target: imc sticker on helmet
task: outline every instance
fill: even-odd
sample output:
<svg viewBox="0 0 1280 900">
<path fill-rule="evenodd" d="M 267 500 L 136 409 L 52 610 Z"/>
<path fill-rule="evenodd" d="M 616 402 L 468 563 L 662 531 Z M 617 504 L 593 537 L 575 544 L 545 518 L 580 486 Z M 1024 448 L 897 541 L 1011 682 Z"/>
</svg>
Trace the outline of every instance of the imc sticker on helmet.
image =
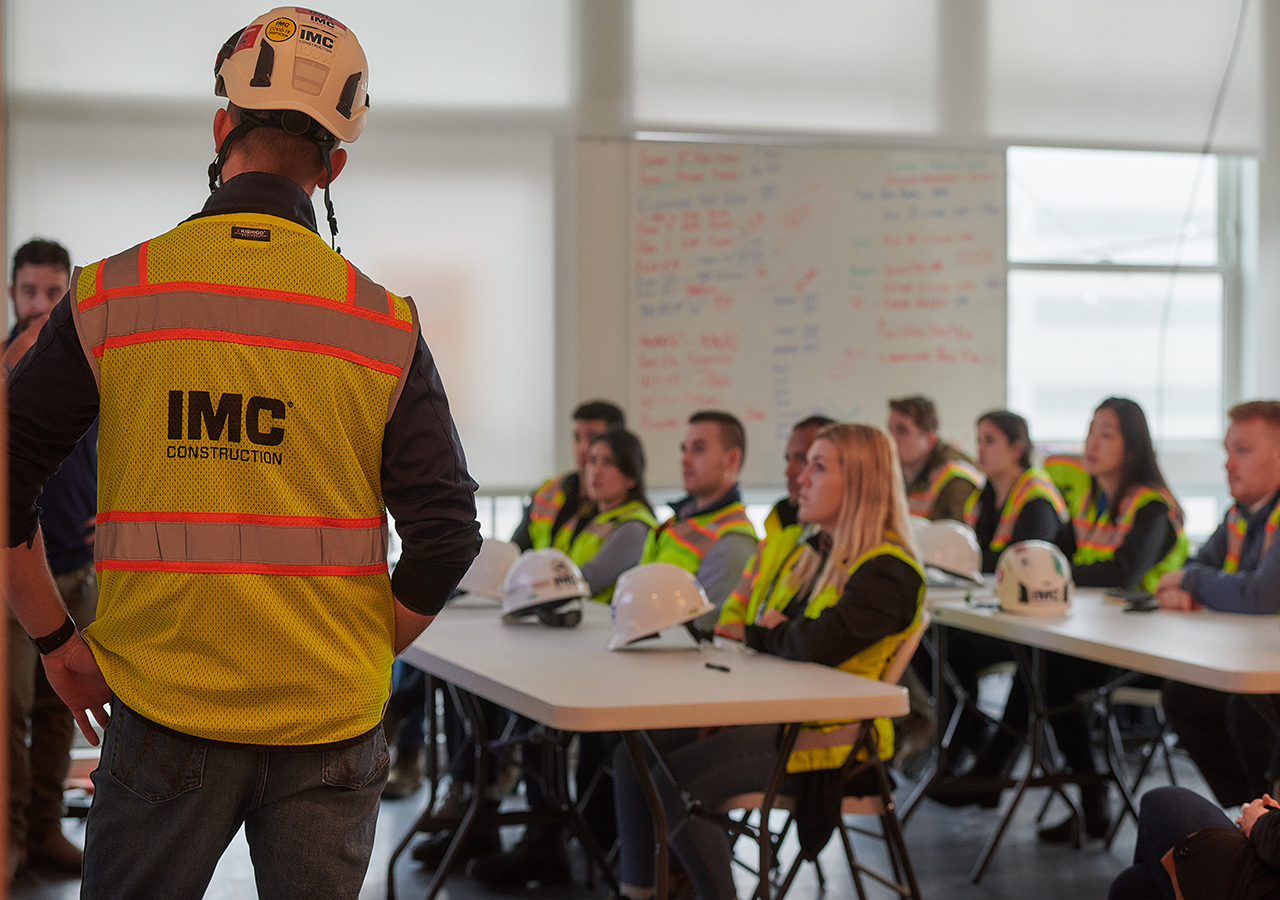
<svg viewBox="0 0 1280 900">
<path fill-rule="evenodd" d="M 274 20 L 265 27 L 265 36 L 270 40 L 276 42 L 284 41 L 292 37 L 296 30 L 296 25 L 294 21 L 288 18 L 282 17 Z"/>
<path fill-rule="evenodd" d="M 271 234 L 270 229 L 238 226 L 232 226 L 231 231 L 231 235 L 232 239 L 263 242 L 270 242 L 271 238 Z"/>
<path fill-rule="evenodd" d="M 251 25 L 244 30 L 239 41 L 233 51 L 233 55 L 241 50 L 249 48 L 253 46 L 263 26 L 259 25 Z"/>
</svg>

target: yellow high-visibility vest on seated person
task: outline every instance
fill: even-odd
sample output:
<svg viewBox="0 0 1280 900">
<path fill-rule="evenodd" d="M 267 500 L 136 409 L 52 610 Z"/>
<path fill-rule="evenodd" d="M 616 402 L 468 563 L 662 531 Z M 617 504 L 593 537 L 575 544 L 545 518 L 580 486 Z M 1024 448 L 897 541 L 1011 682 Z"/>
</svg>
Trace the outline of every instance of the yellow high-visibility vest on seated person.
<svg viewBox="0 0 1280 900">
<path fill-rule="evenodd" d="M 807 539 L 814 533 L 806 530 L 803 541 L 800 533 L 787 531 L 762 541 L 746 570 L 755 577 L 744 581 L 723 607 L 719 621 L 758 624 L 766 610 L 785 612 L 802 587 L 790 576 L 808 556 L 821 554 Z M 850 578 L 866 563 L 884 556 L 894 557 L 908 564 L 920 577 L 920 586 L 915 602 L 915 612 L 911 625 L 902 632 L 883 638 L 837 665 L 841 670 L 876 679 L 882 678 L 899 643 L 919 623 L 924 597 L 924 574 L 915 558 L 897 543 L 887 541 L 858 556 L 848 567 Z M 857 723 L 827 721 L 805 723 L 795 749 L 789 757 L 787 768 L 789 773 L 834 769 L 843 765 L 852 749 Z M 804 612 L 805 618 L 814 619 L 841 599 L 841 591 L 833 584 L 826 584 L 807 600 Z M 894 734 L 889 719 L 875 719 L 877 752 L 883 760 L 893 756 Z M 745 602 L 741 593 L 748 581 L 750 593 Z"/>
<path fill-rule="evenodd" d="M 672 517 L 649 533 L 641 558 L 641 564 L 653 562 L 669 562 L 696 574 L 702 560 L 720 538 L 731 533 L 743 533 L 756 540 L 757 536 L 741 502 L 733 502 L 728 505 L 682 518 Z"/>
<path fill-rule="evenodd" d="M 1081 498 L 1073 516 L 1076 546 L 1071 563 L 1077 565 L 1086 565 L 1114 558 L 1115 552 L 1124 542 L 1138 511 L 1154 500 L 1167 504 L 1170 523 L 1175 530 L 1176 538 L 1174 546 L 1158 563 L 1143 574 L 1140 584 L 1145 590 L 1154 591 L 1162 575 L 1178 569 L 1188 556 L 1188 542 L 1183 530 L 1181 514 L 1175 499 L 1169 493 L 1146 487 L 1136 487 L 1131 489 L 1117 511 L 1106 509 L 1100 515 L 1091 494 Z"/>
<path fill-rule="evenodd" d="M 532 496 L 529 511 L 529 519 L 528 532 L 532 549 L 544 549 L 552 547 L 555 536 L 553 532 L 554 524 L 568 500 L 568 493 L 566 486 L 570 479 L 577 479 L 576 473 L 568 473 L 544 482 Z"/>
<path fill-rule="evenodd" d="M 1001 511 L 997 526 L 989 545 L 992 551 L 1001 551 L 1010 543 L 1018 517 L 1027 503 L 1036 498 L 1041 498 L 1050 502 L 1061 521 L 1066 521 L 1068 517 L 1068 508 L 1052 482 L 1043 470 L 1032 467 L 1023 471 L 1011 488 Z M 966 504 L 965 521 L 971 528 L 975 526 L 979 518 L 977 505 L 980 494 L 973 494 Z"/>
<path fill-rule="evenodd" d="M 578 531 L 579 516 L 576 515 L 563 525 L 556 534 L 553 547 L 566 553 L 573 562 L 580 567 L 592 559 L 615 528 L 626 522 L 635 521 L 643 522 L 650 530 L 658 525 L 652 511 L 639 499 L 626 502 L 604 513 L 598 513 Z M 597 602 L 610 604 L 615 585 L 611 585 L 591 598 Z"/>
<path fill-rule="evenodd" d="M 159 724 L 196 737 L 250 744 L 316 745 L 356 737 L 377 726 L 388 695 L 395 617 L 385 554 L 387 525 L 380 484 L 381 439 L 416 351 L 419 327 L 413 305 L 365 278 L 311 230 L 277 216 L 237 213 L 196 217 L 134 249 L 75 272 L 73 316 L 100 393 L 99 510 L 95 551 L 100 585 L 98 618 L 84 633 L 113 692 L 130 708 Z"/>
</svg>

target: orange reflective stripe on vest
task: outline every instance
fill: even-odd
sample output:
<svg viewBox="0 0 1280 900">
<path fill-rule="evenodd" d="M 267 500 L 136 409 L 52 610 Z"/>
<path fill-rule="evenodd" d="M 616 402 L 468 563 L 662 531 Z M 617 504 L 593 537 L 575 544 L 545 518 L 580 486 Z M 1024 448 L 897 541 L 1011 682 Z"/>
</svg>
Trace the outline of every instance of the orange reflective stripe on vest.
<svg viewBox="0 0 1280 900">
<path fill-rule="evenodd" d="M 974 466 L 959 460 L 949 460 L 940 465 L 931 473 L 927 488 L 923 491 L 912 492 L 908 496 L 909 511 L 913 515 L 927 517 L 931 512 L 938 497 L 947 483 L 956 478 L 964 480 L 981 489 L 986 479 Z"/>
<path fill-rule="evenodd" d="M 1227 532 L 1227 545 L 1223 571 L 1232 573 L 1239 571 L 1239 565 L 1247 530 L 1247 518 L 1238 512 L 1238 506 L 1233 506 L 1229 512 L 1226 520 Z M 1264 528 L 1263 546 L 1259 559 L 1268 552 L 1280 527 L 1280 501 L 1268 516 Z"/>
</svg>

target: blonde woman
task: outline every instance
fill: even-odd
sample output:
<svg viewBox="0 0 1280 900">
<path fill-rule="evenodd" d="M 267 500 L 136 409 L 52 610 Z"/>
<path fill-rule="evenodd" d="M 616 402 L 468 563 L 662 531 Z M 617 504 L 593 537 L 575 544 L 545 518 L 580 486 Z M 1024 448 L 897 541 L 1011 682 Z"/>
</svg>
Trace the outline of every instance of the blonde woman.
<svg viewBox="0 0 1280 900">
<path fill-rule="evenodd" d="M 893 443 L 883 431 L 871 426 L 838 423 L 821 429 L 810 448 L 800 482 L 798 518 L 810 528 L 780 532 L 761 543 L 725 607 L 716 631 L 722 636 L 786 658 L 825 664 L 873 678 L 881 677 L 899 640 L 918 622 L 925 585 L 912 542 L 902 475 Z M 666 749 L 682 789 L 711 809 L 735 794 L 764 788 L 776 760 L 777 725 L 729 727 L 699 741 L 697 730 L 674 730 L 655 736 Z M 615 789 L 620 840 L 622 897 L 643 900 L 653 896 L 653 836 L 649 813 L 629 756 L 620 748 L 615 755 Z M 730 869 L 730 855 L 723 829 L 708 820 L 693 818 L 672 839 L 672 847 L 703 900 L 733 900 L 736 896 Z M 826 796 L 838 808 L 840 790 L 812 790 L 814 779 L 838 779 L 852 746 L 828 741 L 807 750 L 803 734 L 787 765 L 800 796 Z M 654 778 L 672 824 L 684 813 L 683 801 L 667 777 Z M 892 731 L 888 721 L 876 721 L 880 756 L 892 755 Z"/>
</svg>

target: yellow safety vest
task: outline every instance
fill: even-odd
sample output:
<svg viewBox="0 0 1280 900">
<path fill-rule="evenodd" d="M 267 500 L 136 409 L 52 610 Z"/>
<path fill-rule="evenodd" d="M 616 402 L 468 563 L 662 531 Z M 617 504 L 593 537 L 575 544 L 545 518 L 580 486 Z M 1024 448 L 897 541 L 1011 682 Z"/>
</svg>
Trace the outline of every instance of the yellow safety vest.
<svg viewBox="0 0 1280 900">
<path fill-rule="evenodd" d="M 970 464 L 961 460 L 948 460 L 935 468 L 930 474 L 927 486 L 924 490 L 909 492 L 908 499 L 910 513 L 916 516 L 929 517 L 938 498 L 945 486 L 954 479 L 958 478 L 970 483 L 979 490 L 985 485 L 985 478 L 977 468 Z"/>
<path fill-rule="evenodd" d="M 1093 480 L 1084 468 L 1082 459 L 1079 455 L 1069 454 L 1052 454 L 1045 458 L 1042 468 L 1052 481 L 1069 509 L 1074 510 L 1091 489 Z"/>
<path fill-rule="evenodd" d="M 101 592 L 96 621 L 84 632 L 109 685 L 125 704 L 159 724 L 199 737 L 251 744 L 308 745 L 351 739 L 377 726 L 387 698 L 394 637 L 394 612 L 386 561 L 387 525 L 380 484 L 382 434 L 408 375 L 419 335 L 415 307 L 366 278 L 309 229 L 270 214 L 236 213 L 198 217 L 131 250 L 76 271 L 73 277 L 75 325 L 100 392 L 98 518 L 95 552 Z"/>
<path fill-rule="evenodd" d="M 581 514 L 576 515 L 563 525 L 556 534 L 553 546 L 567 554 L 574 563 L 580 567 L 592 559 L 615 528 L 628 521 L 641 521 L 650 529 L 656 527 L 657 522 L 649 508 L 641 500 L 631 500 L 606 512 L 597 514 L 574 536 Z M 611 584 L 605 589 L 591 599 L 604 604 L 610 603 L 615 585 Z"/>
<path fill-rule="evenodd" d="M 568 473 L 559 477 L 548 480 L 532 495 L 529 513 L 529 524 L 528 531 L 533 550 L 551 548 L 554 538 L 552 531 L 556 520 L 567 501 L 566 483 L 575 473 Z"/>
<path fill-rule="evenodd" d="M 1150 502 L 1158 500 L 1166 503 L 1170 522 L 1176 533 L 1176 543 L 1166 556 L 1144 574 L 1140 583 L 1145 590 L 1154 591 L 1162 575 L 1179 568 L 1188 556 L 1188 543 L 1182 527 L 1182 520 L 1177 503 L 1170 494 L 1148 487 L 1139 487 L 1131 489 L 1114 516 L 1110 507 L 1099 516 L 1092 493 L 1081 498 L 1073 516 L 1076 547 L 1072 560 L 1074 565 L 1086 565 L 1114 558 L 1115 551 L 1123 544 L 1138 511 Z"/>
<path fill-rule="evenodd" d="M 764 525 L 766 539 L 787 528 L 793 528 L 798 530 L 803 527 L 798 521 L 794 521 L 797 512 L 791 509 L 789 498 L 784 497 L 773 506 L 767 516 Z"/>
<path fill-rule="evenodd" d="M 1247 525 L 1247 518 L 1240 513 L 1237 506 L 1233 505 L 1226 517 L 1227 539 L 1226 558 L 1223 565 L 1223 572 L 1233 573 L 1239 571 L 1239 563 L 1245 540 Z M 1260 556 L 1265 555 L 1271 546 L 1277 531 L 1280 527 L 1280 502 L 1278 502 L 1265 522 L 1263 544 Z"/>
<path fill-rule="evenodd" d="M 747 573 L 754 573 L 748 597 L 736 590 L 722 610 L 719 622 L 739 621 L 757 625 L 767 610 L 785 611 L 803 585 L 793 583 L 789 576 L 807 557 L 818 553 L 807 541 L 808 531 L 803 542 L 797 534 L 782 534 L 762 541 L 747 568 L 740 591 L 747 581 Z M 857 557 L 848 567 L 849 577 L 870 560 L 887 555 L 901 559 L 921 576 L 912 623 L 903 632 L 883 638 L 839 664 L 841 670 L 873 679 L 882 678 L 899 643 L 918 624 L 924 600 L 925 584 L 923 572 L 915 558 L 894 541 L 888 540 Z M 788 773 L 833 769 L 843 766 L 852 750 L 859 723 L 838 721 L 806 722 L 787 764 Z M 827 584 L 815 592 L 806 605 L 804 617 L 813 619 L 840 600 L 843 591 L 834 584 Z M 892 758 L 894 739 L 892 724 L 888 719 L 875 719 L 877 751 L 882 759 Z"/>
<path fill-rule="evenodd" d="M 642 555 L 641 564 L 653 562 L 669 562 L 696 574 L 702 560 L 718 540 L 730 533 L 747 534 L 753 541 L 758 538 L 741 502 L 736 502 L 711 511 L 695 514 L 681 519 L 674 516 L 649 533 Z"/>
<path fill-rule="evenodd" d="M 1043 470 L 1028 467 L 1019 477 L 1011 488 L 1005 502 L 994 534 L 989 545 L 992 551 L 1001 551 L 1010 543 L 1016 522 L 1026 504 L 1035 498 L 1043 498 L 1051 503 L 1060 520 L 1068 519 L 1068 509 L 1052 482 Z M 980 494 L 973 494 L 966 503 L 965 522 L 971 527 L 975 526 L 979 517 L 977 502 Z"/>
</svg>

